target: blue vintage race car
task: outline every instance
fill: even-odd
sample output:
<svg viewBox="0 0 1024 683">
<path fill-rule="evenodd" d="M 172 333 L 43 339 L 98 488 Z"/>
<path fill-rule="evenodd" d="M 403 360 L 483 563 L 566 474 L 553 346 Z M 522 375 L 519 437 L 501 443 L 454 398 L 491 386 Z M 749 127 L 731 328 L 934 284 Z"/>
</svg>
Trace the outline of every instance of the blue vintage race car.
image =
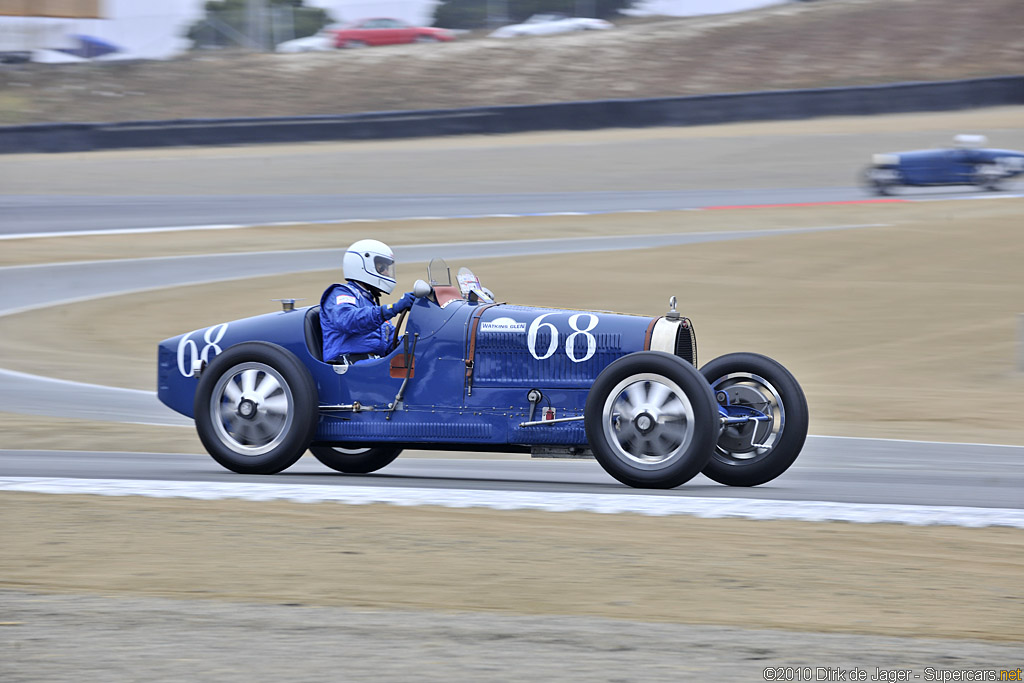
<svg viewBox="0 0 1024 683">
<path fill-rule="evenodd" d="M 804 443 L 808 425 L 807 403 L 799 384 L 781 364 L 758 354 L 736 353 L 719 357 L 698 370 L 693 325 L 676 310 L 673 296 L 668 314 L 655 318 L 598 311 L 563 310 L 496 303 L 469 270 L 462 269 L 453 285 L 447 264 L 436 258 L 427 269 L 430 282 L 418 281 L 414 289 L 418 298 L 407 316 L 405 331 L 386 356 L 343 365 L 322 362 L 319 306 L 294 310 L 294 301 L 285 300 L 282 311 L 219 324 L 167 339 L 159 344 L 159 399 L 174 410 L 194 418 L 200 440 L 215 460 L 232 471 L 248 474 L 275 474 L 292 465 L 308 449 L 325 465 L 343 473 L 368 473 L 386 466 L 407 448 L 531 453 L 537 456 L 593 456 L 617 480 L 634 487 L 671 488 L 682 484 L 701 472 L 726 485 L 753 486 L 775 479 L 794 462 Z"/>
<path fill-rule="evenodd" d="M 870 190 L 886 196 L 896 186 L 974 185 L 989 190 L 999 189 L 1000 184 L 1007 179 L 1024 173 L 1024 152 L 983 147 L 987 142 L 984 136 L 968 135 L 959 135 L 954 138 L 955 146 L 951 148 L 913 151 L 898 153 L 874 154 L 871 165 L 863 172 L 863 179 Z"/>
</svg>

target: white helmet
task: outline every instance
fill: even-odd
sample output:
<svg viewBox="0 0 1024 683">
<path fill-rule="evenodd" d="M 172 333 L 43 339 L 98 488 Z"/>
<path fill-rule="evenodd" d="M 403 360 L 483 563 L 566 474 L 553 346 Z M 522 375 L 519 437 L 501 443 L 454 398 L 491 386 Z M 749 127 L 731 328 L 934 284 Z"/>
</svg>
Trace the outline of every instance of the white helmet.
<svg viewBox="0 0 1024 683">
<path fill-rule="evenodd" d="M 371 239 L 358 240 L 350 246 L 345 254 L 343 261 L 343 270 L 345 279 L 357 281 L 371 286 L 389 295 L 396 285 L 395 275 L 394 254 L 391 248 L 379 241 Z"/>
</svg>

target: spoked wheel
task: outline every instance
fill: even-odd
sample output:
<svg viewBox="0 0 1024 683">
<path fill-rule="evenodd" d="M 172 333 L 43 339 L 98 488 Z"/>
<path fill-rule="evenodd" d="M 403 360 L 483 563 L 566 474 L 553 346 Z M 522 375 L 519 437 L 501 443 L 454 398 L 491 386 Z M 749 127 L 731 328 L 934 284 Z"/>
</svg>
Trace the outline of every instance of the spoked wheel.
<svg viewBox="0 0 1024 683">
<path fill-rule="evenodd" d="M 314 434 L 318 419 L 316 387 L 307 369 L 288 351 L 276 345 L 263 342 L 249 342 L 230 347 L 214 359 L 201 375 L 194 402 L 195 422 L 200 439 L 213 458 L 227 469 L 244 474 L 270 474 L 280 472 L 293 464 L 305 451 Z"/>
<path fill-rule="evenodd" d="M 379 470 L 394 461 L 401 452 L 402 448 L 385 446 L 365 447 L 357 447 L 353 445 L 348 447 L 342 446 L 311 446 L 309 450 L 322 464 L 339 472 L 353 474 L 365 474 Z"/>
<path fill-rule="evenodd" d="M 608 366 L 597 378 L 588 396 L 585 411 L 585 426 L 589 443 L 596 458 L 609 474 L 628 486 L 649 488 L 673 488 L 684 483 L 700 472 L 708 460 L 718 433 L 717 407 L 707 383 L 693 367 L 676 356 L 660 352 L 638 352 L 619 359 Z"/>
<path fill-rule="evenodd" d="M 723 484 L 737 486 L 753 486 L 765 483 L 779 476 L 789 468 L 801 451 L 808 430 L 808 408 L 802 389 L 789 371 L 772 359 L 753 353 L 735 353 L 719 357 L 706 364 L 700 371 L 710 385 L 719 403 L 756 411 L 766 419 L 723 427 L 714 448 L 714 452 L 703 471 L 706 476 Z"/>
</svg>

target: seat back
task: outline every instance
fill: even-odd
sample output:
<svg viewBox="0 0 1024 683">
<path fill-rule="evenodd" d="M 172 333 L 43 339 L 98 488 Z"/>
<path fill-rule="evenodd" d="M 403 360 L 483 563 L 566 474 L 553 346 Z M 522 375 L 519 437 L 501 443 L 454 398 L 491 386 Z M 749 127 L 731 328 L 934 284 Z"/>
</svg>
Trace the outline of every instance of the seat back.
<svg viewBox="0 0 1024 683">
<path fill-rule="evenodd" d="M 320 321 L 320 305 L 309 307 L 305 314 L 304 325 L 305 338 L 307 347 L 312 356 L 318 360 L 323 361 L 323 346 L 322 329 Z"/>
</svg>

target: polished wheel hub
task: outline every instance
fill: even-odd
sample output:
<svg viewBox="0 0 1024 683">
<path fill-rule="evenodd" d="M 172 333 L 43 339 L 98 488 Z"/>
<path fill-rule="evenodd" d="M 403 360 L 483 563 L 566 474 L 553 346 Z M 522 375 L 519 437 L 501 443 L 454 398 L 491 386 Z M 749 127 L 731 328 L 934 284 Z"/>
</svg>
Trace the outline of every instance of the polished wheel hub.
<svg viewBox="0 0 1024 683">
<path fill-rule="evenodd" d="M 657 423 L 653 417 L 647 413 L 644 413 L 635 418 L 635 425 L 638 432 L 642 435 L 647 435 L 654 429 Z"/>
<path fill-rule="evenodd" d="M 781 396 L 772 384 L 763 378 L 750 373 L 733 373 L 719 379 L 712 384 L 718 402 L 724 405 L 741 406 L 751 409 L 768 418 L 724 427 L 715 446 L 717 455 L 727 460 L 749 462 L 767 455 L 781 436 L 785 423 L 785 412 Z"/>
<path fill-rule="evenodd" d="M 293 410 L 294 400 L 286 381 L 274 368 L 262 363 L 248 362 L 235 366 L 223 374 L 215 385 L 210 406 L 211 416 L 217 435 L 225 446 L 242 455 L 255 456 L 264 454 L 278 446 L 288 434 L 294 419 Z"/>
<path fill-rule="evenodd" d="M 692 406 L 684 391 L 674 382 L 663 376 L 655 374 L 638 374 L 623 380 L 609 394 L 603 407 L 603 423 L 608 442 L 617 456 L 634 466 L 646 469 L 659 469 L 677 460 L 688 448 L 694 434 L 694 419 Z"/>
<path fill-rule="evenodd" d="M 767 434 L 771 428 L 770 423 L 750 421 L 744 424 L 732 425 L 725 427 L 718 441 L 719 446 L 733 453 L 751 453 L 755 448 L 755 444 L 759 443 L 759 438 Z M 733 405 L 740 405 L 752 408 L 763 412 L 767 410 L 770 414 L 771 401 L 760 389 L 753 386 L 742 384 L 732 385 L 727 391 L 721 391 L 717 394 L 725 394 L 727 403 Z"/>
<path fill-rule="evenodd" d="M 252 399 L 245 398 L 238 404 L 237 414 L 241 417 L 247 419 L 251 419 L 255 417 L 257 412 L 257 405 Z"/>
</svg>

